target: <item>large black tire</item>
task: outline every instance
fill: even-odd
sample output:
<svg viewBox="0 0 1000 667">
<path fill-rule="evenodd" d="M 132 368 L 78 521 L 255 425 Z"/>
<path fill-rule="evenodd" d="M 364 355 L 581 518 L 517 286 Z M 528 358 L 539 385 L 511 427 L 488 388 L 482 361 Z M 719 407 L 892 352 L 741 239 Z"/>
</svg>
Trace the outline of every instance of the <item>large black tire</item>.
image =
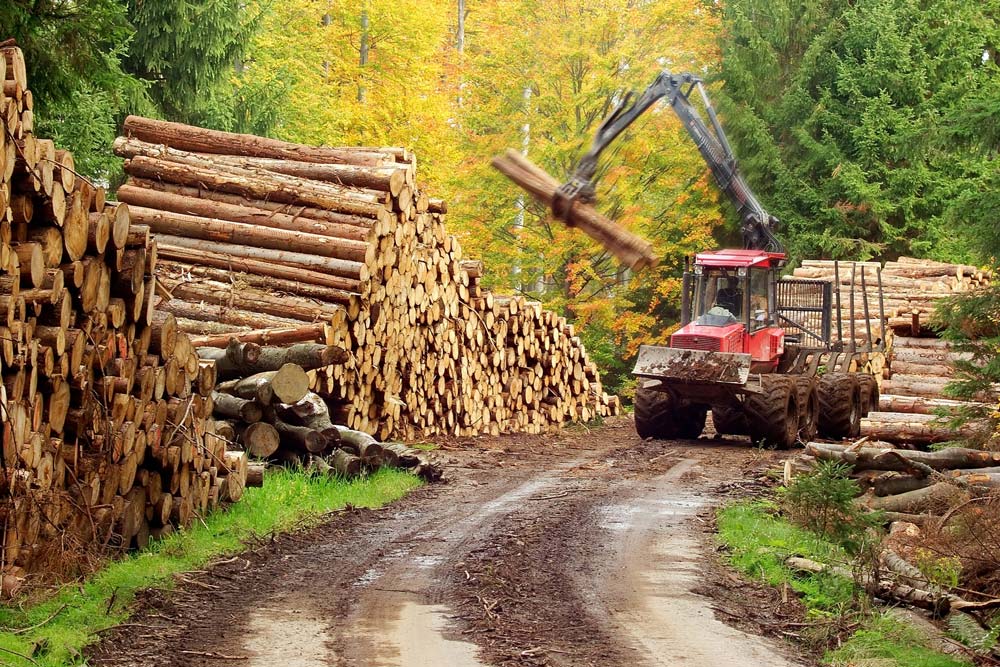
<svg viewBox="0 0 1000 667">
<path fill-rule="evenodd" d="M 856 375 L 848 373 L 828 373 L 821 377 L 819 383 L 819 400 L 820 404 L 819 427 L 820 434 L 827 438 L 838 439 L 855 437 L 860 433 L 861 405 L 860 387 Z"/>
<path fill-rule="evenodd" d="M 814 377 L 799 376 L 795 379 L 798 393 L 799 416 L 799 431 L 798 438 L 804 442 L 809 442 L 815 439 L 818 432 L 818 424 L 820 408 L 817 382 Z"/>
<path fill-rule="evenodd" d="M 746 435 L 748 432 L 748 427 L 745 415 L 741 405 L 738 404 L 733 406 L 725 405 L 716 405 L 711 408 L 713 425 L 717 434 L 722 435 Z"/>
<path fill-rule="evenodd" d="M 875 377 L 870 374 L 864 373 L 859 373 L 857 377 L 859 382 L 860 400 L 860 413 L 861 417 L 865 417 L 871 412 L 878 411 L 879 407 L 880 391 Z"/>
<path fill-rule="evenodd" d="M 796 443 L 799 431 L 798 393 L 795 378 L 776 374 L 766 374 L 761 377 L 762 392 L 748 394 L 744 402 L 750 437 L 755 444 L 781 449 L 791 448 Z"/>
<path fill-rule="evenodd" d="M 707 410 L 705 406 L 698 405 L 678 406 L 676 399 L 668 392 L 638 387 L 635 398 L 635 424 L 638 435 L 643 438 L 668 439 L 696 439 L 704 428 Z"/>
</svg>

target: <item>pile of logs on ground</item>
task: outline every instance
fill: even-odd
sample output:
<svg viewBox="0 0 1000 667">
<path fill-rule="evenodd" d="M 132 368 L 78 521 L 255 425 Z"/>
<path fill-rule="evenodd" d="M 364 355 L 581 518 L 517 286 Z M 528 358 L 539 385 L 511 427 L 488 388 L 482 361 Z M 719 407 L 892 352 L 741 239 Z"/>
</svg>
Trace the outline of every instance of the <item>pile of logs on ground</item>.
<svg viewBox="0 0 1000 667">
<path fill-rule="evenodd" d="M 936 300 L 989 285 L 992 278 L 990 271 L 971 266 L 938 262 L 902 256 L 896 261 L 887 262 L 883 265 L 878 262 L 839 262 L 839 271 L 835 271 L 833 260 L 804 260 L 801 266 L 793 271 L 793 277 L 835 281 L 835 274 L 839 273 L 841 311 L 844 322 L 853 322 L 857 333 L 865 332 L 867 324 L 873 328 L 879 327 L 879 304 L 870 300 L 868 312 L 864 312 L 862 296 L 862 278 L 869 294 L 874 294 L 880 277 L 883 288 L 884 308 L 888 323 L 898 334 L 915 336 L 927 328 Z"/>
<path fill-rule="evenodd" d="M 947 399 L 944 395 L 944 389 L 954 378 L 954 361 L 969 358 L 962 353 L 953 351 L 947 341 L 935 338 L 919 338 L 895 336 L 889 356 L 892 375 L 883 381 L 879 409 L 861 420 L 861 435 L 876 440 L 921 446 L 965 438 L 975 438 L 986 434 L 990 427 L 986 420 L 968 419 L 958 427 L 951 426 L 949 416 L 960 414 L 964 408 L 973 408 L 996 404 L 995 397 L 983 396 L 984 404 Z"/>
<path fill-rule="evenodd" d="M 179 329 L 193 336 L 194 345 L 225 348 L 230 339 L 274 346 L 316 341 L 348 350 L 348 361 L 310 370 L 310 387 L 328 403 L 336 423 L 386 439 L 446 434 L 465 435 L 518 431 L 539 432 L 551 426 L 618 413 L 619 401 L 603 392 L 598 373 L 570 324 L 534 301 L 488 293 L 478 286 L 483 264 L 465 259 L 458 241 L 445 228 L 446 205 L 417 189 L 415 157 L 407 150 L 391 148 L 319 148 L 129 116 L 114 151 L 126 159 L 127 183 L 118 190 L 118 199 L 129 204 L 133 221 L 149 227 L 157 241 L 162 281 L 168 293 L 156 306 L 174 315 Z"/>
<path fill-rule="evenodd" d="M 794 569 L 812 572 L 830 571 L 855 581 L 873 596 L 892 602 L 900 602 L 929 611 L 940 618 L 954 612 L 966 613 L 988 630 L 991 613 L 1000 606 L 1000 601 L 966 589 L 946 587 L 932 581 L 906 558 L 916 555 L 926 561 L 928 554 L 940 558 L 949 557 L 948 537 L 942 543 L 931 545 L 929 537 L 956 536 L 955 530 L 944 528 L 951 519 L 957 526 L 970 517 L 956 515 L 967 510 L 972 517 L 983 513 L 978 508 L 995 503 L 1000 482 L 1000 453 L 964 448 L 950 448 L 932 452 L 897 449 L 886 443 L 860 442 L 854 444 L 808 443 L 798 466 L 806 463 L 809 468 L 817 461 L 839 462 L 848 465 L 862 492 L 854 501 L 859 508 L 878 511 L 891 530 L 881 546 L 876 567 L 855 568 L 854 572 L 836 564 L 823 564 L 796 557 L 787 559 L 786 564 Z M 991 536 L 975 534 L 975 526 L 965 524 L 965 530 L 972 531 L 971 540 L 988 551 Z M 971 593 L 976 596 L 973 600 L 962 596 Z"/>
<path fill-rule="evenodd" d="M 147 227 L 131 224 L 128 206 L 105 200 L 104 191 L 76 174 L 72 155 L 33 133 L 33 100 L 27 85 L 23 55 L 17 47 L 0 48 L 0 257 L 0 411 L 4 428 L 0 465 L 0 543 L 4 594 L 17 587 L 26 575 L 43 570 L 55 574 L 72 572 L 76 557 L 99 553 L 102 547 L 127 548 L 191 523 L 197 513 L 239 498 L 246 482 L 247 460 L 245 453 L 228 451 L 211 418 L 215 363 L 200 361 L 187 335 L 174 330 L 167 321 L 171 316 L 155 309 L 157 250 Z"/>
<path fill-rule="evenodd" d="M 386 466 L 415 469 L 416 474 L 432 479 L 440 476 L 440 470 L 420 452 L 395 443 L 380 443 L 370 434 L 333 423 L 328 407 L 320 396 L 309 390 L 310 380 L 306 370 L 344 363 L 349 357 L 343 348 L 315 343 L 299 343 L 284 347 L 263 347 L 254 343 L 240 343 L 233 339 L 225 349 L 207 347 L 197 348 L 198 356 L 215 362 L 219 381 L 212 399 L 217 432 L 231 442 L 238 442 L 250 456 L 283 464 L 304 465 L 321 472 L 351 477 Z"/>
<path fill-rule="evenodd" d="M 836 461 L 849 464 L 864 493 L 858 502 L 868 508 L 894 513 L 890 518 L 901 518 L 916 523 L 923 521 L 913 516 L 923 514 L 942 514 L 955 504 L 956 500 L 972 491 L 987 492 L 1000 486 L 1000 453 L 956 447 L 933 451 L 898 449 L 888 443 L 866 442 L 856 445 L 812 442 L 806 445 L 803 460 Z"/>
</svg>

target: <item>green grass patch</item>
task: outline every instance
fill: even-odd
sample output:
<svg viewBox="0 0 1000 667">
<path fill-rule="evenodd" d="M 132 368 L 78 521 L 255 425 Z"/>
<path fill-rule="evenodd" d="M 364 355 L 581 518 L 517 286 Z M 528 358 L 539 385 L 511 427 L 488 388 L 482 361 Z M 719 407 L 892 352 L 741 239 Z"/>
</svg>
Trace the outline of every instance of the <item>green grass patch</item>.
<svg viewBox="0 0 1000 667">
<path fill-rule="evenodd" d="M 325 477 L 312 477 L 299 473 L 280 470 L 267 474 L 264 488 L 247 489 L 242 500 L 225 511 L 212 513 L 189 530 L 174 534 L 152 545 L 149 550 L 113 562 L 83 583 L 65 586 L 60 591 L 41 602 L 20 608 L 0 607 L 0 664 L 58 666 L 85 664 L 81 654 L 83 647 L 99 639 L 97 632 L 123 622 L 129 615 L 128 608 L 138 590 L 151 587 L 172 588 L 174 574 L 199 568 L 214 558 L 242 551 L 248 540 L 317 523 L 325 513 L 351 505 L 359 507 L 378 507 L 398 499 L 423 483 L 416 476 L 393 470 L 381 470 L 371 476 L 348 481 Z M 28 661 L 14 654 L 30 656 Z M 17 632 L 38 625 L 35 629 Z"/>
<path fill-rule="evenodd" d="M 439 445 L 434 443 L 417 443 L 408 445 L 411 448 L 416 450 L 429 452 L 439 449 Z"/>
<path fill-rule="evenodd" d="M 806 574 L 793 571 L 783 563 L 790 556 L 801 556 L 825 563 L 843 565 L 849 568 L 851 559 L 843 549 L 811 532 L 793 525 L 779 514 L 774 503 L 765 500 L 732 504 L 721 509 L 717 515 L 719 538 L 729 551 L 729 562 L 745 575 L 773 586 L 787 585 L 799 594 L 807 610 L 807 618 L 820 619 L 851 615 L 861 626 L 841 647 L 825 654 L 822 662 L 833 667 L 843 667 L 868 663 L 882 667 L 957 667 L 969 664 L 927 649 L 927 641 L 921 632 L 893 618 L 859 609 L 856 598 L 857 590 L 852 581 L 834 574 Z"/>
</svg>

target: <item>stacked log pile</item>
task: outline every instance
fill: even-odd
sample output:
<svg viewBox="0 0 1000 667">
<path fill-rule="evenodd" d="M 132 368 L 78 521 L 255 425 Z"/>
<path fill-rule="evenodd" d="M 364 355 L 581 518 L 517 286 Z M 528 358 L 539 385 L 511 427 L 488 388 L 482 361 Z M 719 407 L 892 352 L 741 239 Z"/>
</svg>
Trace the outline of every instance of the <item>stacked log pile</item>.
<svg viewBox="0 0 1000 667">
<path fill-rule="evenodd" d="M 33 104 L 20 48 L 0 47 L 0 122 L 0 373 L 0 411 L 3 421 L 0 521 L 3 549 L 0 565 L 6 593 L 28 574 L 70 566 L 73 557 L 103 547 L 143 546 L 151 537 L 190 523 L 196 514 L 242 494 L 246 469 L 246 455 L 226 451 L 226 442 L 215 434 L 211 401 L 215 378 L 214 363 L 200 361 L 186 334 L 176 331 L 174 316 L 155 309 L 157 249 L 145 226 L 131 224 L 128 206 L 105 200 L 104 191 L 76 174 L 72 154 L 33 134 Z"/>
<path fill-rule="evenodd" d="M 279 346 L 316 341 L 348 350 L 348 361 L 310 370 L 310 388 L 326 400 L 335 421 L 384 439 L 446 434 L 467 435 L 516 431 L 539 432 L 552 425 L 618 413 L 618 400 L 604 393 L 596 368 L 570 324 L 535 302 L 488 293 L 479 287 L 482 263 L 465 260 L 459 242 L 445 227 L 446 204 L 417 189 L 415 157 L 406 150 L 387 148 L 320 148 L 130 117 L 114 150 L 126 159 L 127 182 L 117 195 L 129 205 L 134 221 L 149 227 L 157 239 L 162 279 L 170 295 L 160 303 L 199 346 L 226 347 L 230 339 Z"/>
<path fill-rule="evenodd" d="M 971 266 L 907 257 L 902 257 L 895 261 L 886 262 L 883 266 L 877 262 L 839 262 L 839 271 L 835 271 L 835 263 L 831 260 L 806 260 L 792 272 L 794 277 L 835 281 L 835 275 L 839 273 L 841 311 L 844 322 L 854 322 L 856 332 L 864 332 L 867 326 L 879 328 L 879 306 L 877 300 L 869 303 L 868 313 L 864 311 L 862 295 L 862 276 L 870 294 L 874 294 L 874 288 L 878 283 L 880 271 L 883 288 L 885 314 L 889 325 L 899 334 L 916 336 L 927 327 L 936 301 L 959 293 L 973 290 L 989 285 L 992 278 L 990 271 Z"/>
<path fill-rule="evenodd" d="M 416 469 L 416 473 L 433 479 L 441 475 L 436 466 L 419 452 L 397 444 L 378 443 L 370 434 L 333 423 L 328 407 L 320 396 L 309 390 L 310 382 L 306 370 L 344 363 L 349 357 L 343 348 L 315 343 L 301 343 L 283 347 L 263 347 L 254 343 L 239 343 L 233 338 L 225 349 L 198 348 L 198 356 L 215 362 L 220 381 L 212 398 L 217 431 L 230 441 L 239 442 L 250 456 L 283 464 L 303 465 L 328 473 L 350 478 L 384 466 Z"/>
<path fill-rule="evenodd" d="M 951 400 L 944 397 L 944 389 L 954 378 L 954 361 L 961 359 L 969 359 L 968 355 L 952 350 L 949 342 L 935 338 L 919 338 L 895 336 L 890 354 L 891 376 L 882 383 L 883 394 L 880 398 L 879 410 L 862 419 L 861 434 L 872 439 L 921 446 L 963 438 L 972 439 L 988 434 L 989 426 L 986 420 L 970 419 L 958 427 L 950 426 L 948 417 L 979 407 L 984 414 L 986 405 L 995 405 L 995 394 L 982 396 L 983 403 Z"/>
</svg>

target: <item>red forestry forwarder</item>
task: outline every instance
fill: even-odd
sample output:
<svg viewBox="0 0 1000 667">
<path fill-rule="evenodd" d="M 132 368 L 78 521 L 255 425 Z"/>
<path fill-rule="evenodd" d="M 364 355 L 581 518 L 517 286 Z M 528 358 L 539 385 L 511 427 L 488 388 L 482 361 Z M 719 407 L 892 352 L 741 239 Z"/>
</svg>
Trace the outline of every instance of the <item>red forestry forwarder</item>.
<svg viewBox="0 0 1000 667">
<path fill-rule="evenodd" d="M 749 435 L 753 443 L 783 448 L 821 436 L 835 439 L 858 436 L 861 417 L 878 406 L 878 384 L 864 364 L 865 353 L 884 349 L 881 338 L 874 349 L 870 327 L 864 349 L 857 349 L 852 322 L 850 339 L 842 340 L 839 268 L 833 285 L 825 281 L 780 279 L 780 273 L 788 257 L 774 233 L 778 221 L 763 208 L 742 177 L 725 134 L 700 78 L 690 74 L 672 75 L 665 71 L 637 98 L 630 92 L 599 128 L 590 149 L 553 202 L 553 213 L 568 210 L 570 201 L 594 202 L 595 192 L 592 183 L 600 153 L 643 112 L 665 97 L 697 146 L 723 192 L 732 200 L 740 218 L 745 248 L 698 253 L 684 272 L 681 328 L 671 336 L 669 347 L 642 345 L 633 374 L 642 379 L 635 398 L 635 423 L 639 436 L 661 438 L 696 438 L 703 430 L 710 409 L 717 433 Z M 710 131 L 688 98 L 697 88 L 714 131 Z M 863 271 L 860 288 L 866 320 L 870 309 Z M 877 289 L 882 332 L 885 323 L 880 274 Z M 837 314 L 835 339 L 832 334 L 832 312 Z M 855 291 L 853 267 L 850 281 L 852 302 Z"/>
</svg>

